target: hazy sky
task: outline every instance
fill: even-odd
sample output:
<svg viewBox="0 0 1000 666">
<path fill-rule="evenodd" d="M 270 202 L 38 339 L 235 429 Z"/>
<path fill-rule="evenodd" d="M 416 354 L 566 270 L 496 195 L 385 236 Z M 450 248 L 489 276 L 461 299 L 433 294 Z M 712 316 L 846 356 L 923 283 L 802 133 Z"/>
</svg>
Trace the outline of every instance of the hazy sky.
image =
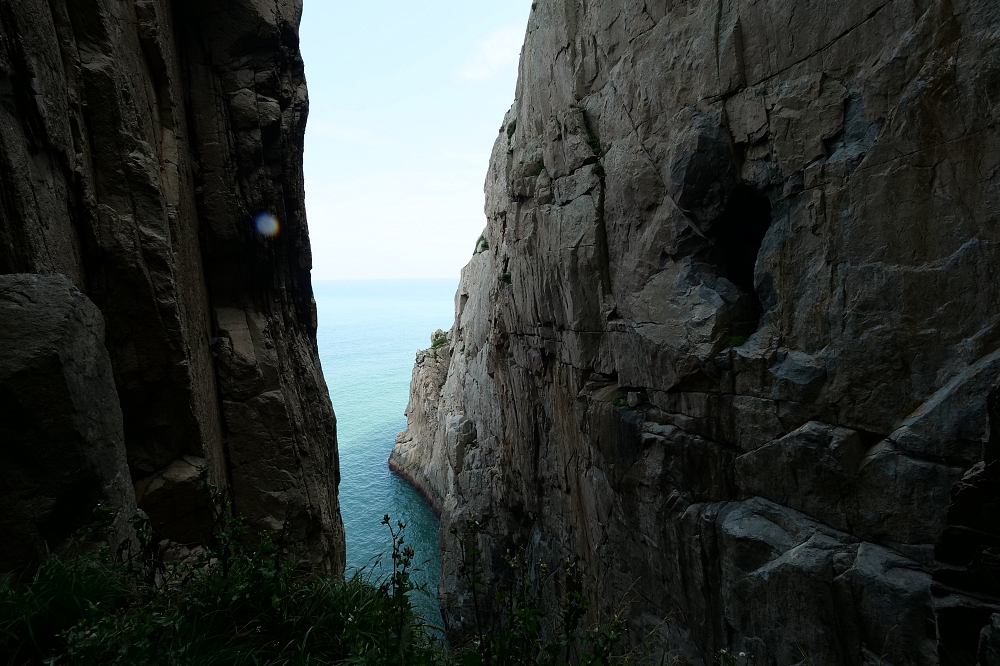
<svg viewBox="0 0 1000 666">
<path fill-rule="evenodd" d="M 305 143 L 306 198 L 314 260 L 313 279 L 419 278 L 456 277 L 472 254 L 476 240 L 485 225 L 483 187 L 491 148 L 514 95 L 518 57 L 532 0 L 355 0 L 306 0 L 301 29 L 301 44 L 310 96 L 310 110 Z"/>
</svg>

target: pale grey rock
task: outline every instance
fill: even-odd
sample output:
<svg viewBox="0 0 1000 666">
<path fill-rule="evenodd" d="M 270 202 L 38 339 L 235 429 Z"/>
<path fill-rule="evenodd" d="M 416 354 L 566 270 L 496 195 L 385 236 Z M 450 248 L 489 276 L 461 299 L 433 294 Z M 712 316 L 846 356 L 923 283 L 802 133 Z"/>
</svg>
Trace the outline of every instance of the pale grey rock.
<svg viewBox="0 0 1000 666">
<path fill-rule="evenodd" d="M 474 424 L 462 415 L 451 415 L 438 426 L 439 405 L 452 355 L 451 347 L 447 343 L 417 353 L 411 381 L 409 402 L 405 412 L 409 429 L 398 436 L 389 459 L 390 468 L 408 479 L 427 497 L 432 507 L 439 513 L 446 497 L 453 489 L 456 464 L 460 473 L 464 456 L 464 447 L 475 441 Z M 437 334 L 444 335 L 441 330 L 432 335 L 432 345 Z M 441 409 L 440 415 L 443 419 L 447 415 Z M 433 446 L 424 446 L 429 440 Z M 464 352 L 455 350 L 460 355 Z"/>
</svg>

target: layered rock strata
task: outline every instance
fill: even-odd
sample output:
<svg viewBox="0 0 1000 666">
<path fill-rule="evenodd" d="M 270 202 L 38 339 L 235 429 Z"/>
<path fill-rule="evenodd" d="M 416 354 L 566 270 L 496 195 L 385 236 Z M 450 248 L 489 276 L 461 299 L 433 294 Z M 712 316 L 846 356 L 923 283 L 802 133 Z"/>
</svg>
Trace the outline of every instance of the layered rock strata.
<svg viewBox="0 0 1000 666">
<path fill-rule="evenodd" d="M 440 367 L 415 369 L 408 424 L 393 457 L 442 507 L 442 609 L 453 633 L 467 632 L 473 619 L 458 541 L 468 517 L 485 521 L 479 543 L 486 580 L 503 577 L 502 554 L 524 548 L 527 561 L 579 560 L 595 621 L 623 611 L 634 641 L 647 639 L 677 659 L 706 664 L 723 648 L 762 664 L 970 664 L 994 648 L 991 614 L 1000 611 L 1000 484 L 1000 279 L 1000 6 L 986 0 L 854 0 L 838 3 L 731 0 L 573 2 L 540 0 L 532 5 L 515 102 L 500 128 L 486 180 L 486 231 L 460 282 L 445 383 L 434 391 Z"/>
<path fill-rule="evenodd" d="M 204 467 L 212 483 L 229 490 L 236 510 L 256 529 L 281 530 L 319 569 L 342 570 L 344 550 L 337 498 L 338 472 L 335 421 L 318 360 L 301 163 L 307 96 L 297 37 L 301 2 L 198 0 L 13 0 L 0 6 L 0 274 L 63 274 L 101 310 L 123 421 L 125 451 L 139 506 L 147 510 L 161 538 L 183 543 L 200 537 L 196 481 Z M 265 235 L 254 230 L 255 215 L 273 215 L 281 229 Z"/>
</svg>

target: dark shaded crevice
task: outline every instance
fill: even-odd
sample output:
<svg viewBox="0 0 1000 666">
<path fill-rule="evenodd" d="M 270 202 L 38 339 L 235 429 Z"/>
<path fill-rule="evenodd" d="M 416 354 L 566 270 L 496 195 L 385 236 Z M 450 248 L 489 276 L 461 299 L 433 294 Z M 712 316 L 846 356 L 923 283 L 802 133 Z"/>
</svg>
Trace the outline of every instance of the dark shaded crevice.
<svg viewBox="0 0 1000 666">
<path fill-rule="evenodd" d="M 717 268 L 720 275 L 726 278 L 748 297 L 748 312 L 733 332 L 734 335 L 749 335 L 757 330 L 764 309 L 754 283 L 754 275 L 758 255 L 766 233 L 771 223 L 771 206 L 767 196 L 744 184 L 736 186 L 729 196 L 722 214 L 711 223 L 711 234 L 716 244 L 709 252 L 709 261 Z"/>
<path fill-rule="evenodd" d="M 977 662 L 978 648 L 981 629 L 989 621 L 990 609 L 961 606 L 939 609 L 937 616 L 937 624 L 939 645 L 938 652 L 941 666 L 974 666 Z"/>
<path fill-rule="evenodd" d="M 989 433 L 988 440 L 984 448 L 984 462 L 988 465 L 995 463 L 1000 459 L 1000 389 L 996 389 L 988 395 L 986 403 L 989 426 Z"/>
<path fill-rule="evenodd" d="M 976 663 L 981 628 L 989 622 L 990 615 L 1000 609 L 1000 519 L 1000 462 L 997 455 L 1000 444 L 1000 388 L 987 395 L 986 406 L 989 422 L 989 436 L 984 448 L 984 459 L 972 467 L 951 490 L 952 502 L 948 510 L 948 524 L 935 547 L 935 558 L 939 564 L 933 575 L 932 593 L 944 600 L 936 611 L 940 658 L 943 665 L 971 665 Z"/>
</svg>

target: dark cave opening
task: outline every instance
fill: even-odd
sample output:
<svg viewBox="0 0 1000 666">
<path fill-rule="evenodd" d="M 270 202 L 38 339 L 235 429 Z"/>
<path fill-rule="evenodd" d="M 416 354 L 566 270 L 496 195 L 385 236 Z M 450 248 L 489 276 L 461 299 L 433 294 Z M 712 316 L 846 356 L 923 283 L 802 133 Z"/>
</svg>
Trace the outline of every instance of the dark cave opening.
<svg viewBox="0 0 1000 666">
<path fill-rule="evenodd" d="M 754 273 L 757 259 L 763 240 L 772 220 L 770 202 L 765 195 L 744 184 L 739 184 L 729 196 L 724 211 L 712 224 L 712 234 L 715 240 L 714 262 L 721 270 L 723 275 L 739 289 L 752 298 L 753 321 L 744 323 L 747 330 L 738 333 L 748 334 L 756 331 L 764 309 L 754 283 Z"/>
<path fill-rule="evenodd" d="M 1000 390 L 994 389 L 985 397 L 989 431 L 983 452 L 983 461 L 969 469 L 951 491 L 952 502 L 948 509 L 948 524 L 935 547 L 935 559 L 941 564 L 933 574 L 934 583 L 942 593 L 956 591 L 956 602 L 944 605 L 936 611 L 941 666 L 970 666 L 977 663 L 982 628 L 987 625 L 1000 597 L 1000 527 L 996 519 L 1000 506 L 1000 399 Z"/>
</svg>

